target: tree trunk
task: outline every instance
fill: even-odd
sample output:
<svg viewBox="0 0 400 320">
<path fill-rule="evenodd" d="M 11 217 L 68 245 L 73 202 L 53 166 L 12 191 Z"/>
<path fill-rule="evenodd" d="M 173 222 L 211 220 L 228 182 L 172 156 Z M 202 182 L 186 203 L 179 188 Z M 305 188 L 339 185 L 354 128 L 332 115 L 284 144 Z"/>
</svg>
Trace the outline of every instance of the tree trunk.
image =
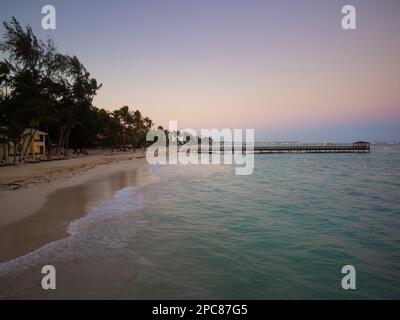
<svg viewBox="0 0 400 320">
<path fill-rule="evenodd" d="M 57 145 L 56 154 L 58 157 L 60 154 L 61 149 L 64 138 L 65 133 L 66 129 L 65 125 L 64 127 L 61 128 L 61 130 L 58 143 Z"/>
<path fill-rule="evenodd" d="M 47 159 L 49 159 L 52 151 L 50 136 L 50 132 L 48 126 L 46 129 L 48 134 L 47 137 L 48 148 L 46 148 L 46 153 L 45 155 Z M 45 147 L 46 145 L 46 139 L 45 141 Z"/>
<path fill-rule="evenodd" d="M 67 155 L 69 144 L 69 139 L 71 130 L 70 128 L 66 135 L 65 148 L 65 152 L 64 156 L 66 157 Z"/>
<path fill-rule="evenodd" d="M 38 131 L 37 129 L 33 129 L 33 131 L 31 130 L 29 135 L 25 140 L 23 146 L 25 145 L 27 139 L 29 139 L 27 144 L 26 145 L 25 150 L 21 150 L 22 158 L 23 162 L 25 159 L 25 157 L 28 151 L 30 146 L 33 142 L 34 137 L 37 131 Z M 34 158 L 34 153 L 33 156 Z M 32 152 L 34 152 L 33 150 Z"/>
<path fill-rule="evenodd" d="M 13 142 L 13 165 L 16 165 L 16 161 L 17 157 L 16 152 L 17 154 L 17 139 L 14 139 Z"/>
</svg>

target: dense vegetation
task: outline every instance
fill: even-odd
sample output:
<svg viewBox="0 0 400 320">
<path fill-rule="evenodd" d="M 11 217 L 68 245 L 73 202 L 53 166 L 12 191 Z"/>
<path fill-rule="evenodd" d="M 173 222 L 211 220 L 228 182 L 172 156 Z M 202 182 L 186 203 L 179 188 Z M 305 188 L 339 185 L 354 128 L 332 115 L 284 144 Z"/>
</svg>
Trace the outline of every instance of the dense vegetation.
<svg viewBox="0 0 400 320">
<path fill-rule="evenodd" d="M 138 110 L 132 111 L 126 106 L 112 112 L 97 108 L 93 104 L 93 98 L 102 86 L 90 74 L 77 57 L 59 53 L 51 40 L 45 42 L 38 39 L 30 27 L 23 28 L 16 19 L 12 18 L 11 22 L 5 22 L 3 39 L 0 43 L 0 108 L 0 143 L 8 143 L 14 147 L 14 163 L 23 160 L 27 152 L 23 146 L 32 139 L 36 130 L 41 130 L 48 133 L 48 142 L 51 154 L 62 155 L 68 148 L 77 150 L 97 147 L 122 149 L 143 147 L 146 143 L 145 139 L 147 131 L 153 126 L 152 120 L 143 116 Z M 23 132 L 28 128 L 33 129 L 27 134 Z"/>
</svg>

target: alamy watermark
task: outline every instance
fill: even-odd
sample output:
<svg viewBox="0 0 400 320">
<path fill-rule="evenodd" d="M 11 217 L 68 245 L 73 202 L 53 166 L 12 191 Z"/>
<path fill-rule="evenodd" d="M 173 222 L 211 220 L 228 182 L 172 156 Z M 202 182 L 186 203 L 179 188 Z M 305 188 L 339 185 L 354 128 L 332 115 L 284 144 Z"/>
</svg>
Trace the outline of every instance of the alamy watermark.
<svg viewBox="0 0 400 320">
<path fill-rule="evenodd" d="M 145 141 L 153 143 L 147 148 L 146 157 L 149 164 L 189 165 L 210 164 L 216 165 L 221 164 L 236 165 L 235 172 L 236 175 L 252 175 L 254 168 L 254 129 L 246 129 L 245 132 L 241 129 L 201 129 L 199 134 L 195 129 L 189 129 L 178 130 L 177 121 L 170 121 L 168 130 L 157 129 L 149 131 Z"/>
<path fill-rule="evenodd" d="M 357 30 L 356 17 L 356 8 L 352 5 L 344 5 L 341 10 L 343 16 L 341 20 L 341 25 L 344 30 Z M 41 25 L 44 30 L 56 30 L 56 9 L 54 5 L 49 4 L 42 7 L 41 12 L 43 16 Z"/>
<path fill-rule="evenodd" d="M 45 5 L 44 7 L 43 5 L 41 12 L 44 16 L 42 18 L 41 24 L 43 29 L 46 30 L 55 30 L 56 28 L 56 8 L 52 5 Z"/>
<path fill-rule="evenodd" d="M 356 9 L 354 6 L 350 5 L 347 5 L 343 6 L 341 11 L 344 16 L 342 18 L 341 24 L 343 29 L 346 30 L 355 30 L 357 29 L 356 18 Z"/>
<path fill-rule="evenodd" d="M 47 290 L 55 290 L 56 288 L 56 270 L 54 266 L 52 265 L 46 265 L 42 267 L 41 273 L 45 275 L 42 279 L 41 283 L 42 289 Z"/>
<path fill-rule="evenodd" d="M 356 270 L 354 266 L 350 265 L 346 265 L 342 267 L 341 273 L 346 275 L 342 278 L 341 284 L 343 290 L 356 290 Z"/>
</svg>

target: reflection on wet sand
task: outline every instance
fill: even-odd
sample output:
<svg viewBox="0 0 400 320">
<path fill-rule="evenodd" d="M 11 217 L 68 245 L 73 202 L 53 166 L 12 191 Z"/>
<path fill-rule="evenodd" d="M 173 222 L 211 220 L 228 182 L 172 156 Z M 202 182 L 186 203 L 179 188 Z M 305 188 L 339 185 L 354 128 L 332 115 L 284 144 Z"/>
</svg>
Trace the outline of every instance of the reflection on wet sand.
<svg viewBox="0 0 400 320">
<path fill-rule="evenodd" d="M 138 169 L 121 171 L 114 173 L 97 177 L 77 186 L 70 187 L 59 189 L 50 194 L 44 204 L 37 213 L 15 223 L 0 227 L 0 262 L 7 261 L 26 254 L 35 250 L 50 242 L 68 237 L 67 229 L 70 222 L 81 217 L 91 209 L 103 201 L 112 197 L 115 192 L 127 186 L 135 186 L 141 178 L 138 174 Z M 29 201 L 25 205 L 29 208 Z"/>
</svg>

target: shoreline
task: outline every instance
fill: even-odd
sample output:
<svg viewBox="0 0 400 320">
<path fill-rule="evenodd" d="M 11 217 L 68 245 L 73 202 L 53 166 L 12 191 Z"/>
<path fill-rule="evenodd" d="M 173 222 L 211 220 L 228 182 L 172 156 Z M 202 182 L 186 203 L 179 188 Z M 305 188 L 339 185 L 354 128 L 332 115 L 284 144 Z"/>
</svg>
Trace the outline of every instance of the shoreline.
<svg viewBox="0 0 400 320">
<path fill-rule="evenodd" d="M 12 191 L 30 188 L 36 186 L 40 187 L 50 182 L 57 182 L 62 179 L 72 177 L 77 174 L 84 173 L 94 168 L 99 165 L 105 165 L 118 163 L 122 161 L 126 161 L 145 157 L 145 153 L 141 150 L 134 153 L 106 153 L 96 154 L 80 157 L 71 158 L 64 160 L 35 163 L 28 163 L 21 165 L 0 167 L 0 194 L 4 191 Z"/>
<path fill-rule="evenodd" d="M 10 167 L 0 168 L 0 178 L 5 178 L 0 185 L 0 201 L 2 205 L 2 212 L 0 216 L 0 264 L 20 257 L 36 250 L 49 243 L 69 237 L 68 228 L 71 222 L 85 216 L 92 209 L 104 201 L 110 198 L 119 190 L 128 186 L 139 186 L 149 184 L 157 179 L 152 172 L 150 167 L 145 160 L 144 152 L 126 154 L 112 155 L 96 155 L 72 159 L 51 163 L 43 163 L 42 168 L 37 169 L 38 163 L 18 168 Z M 20 188 L 8 190 L 3 187 L 16 184 L 12 181 L 19 181 Z"/>
</svg>

